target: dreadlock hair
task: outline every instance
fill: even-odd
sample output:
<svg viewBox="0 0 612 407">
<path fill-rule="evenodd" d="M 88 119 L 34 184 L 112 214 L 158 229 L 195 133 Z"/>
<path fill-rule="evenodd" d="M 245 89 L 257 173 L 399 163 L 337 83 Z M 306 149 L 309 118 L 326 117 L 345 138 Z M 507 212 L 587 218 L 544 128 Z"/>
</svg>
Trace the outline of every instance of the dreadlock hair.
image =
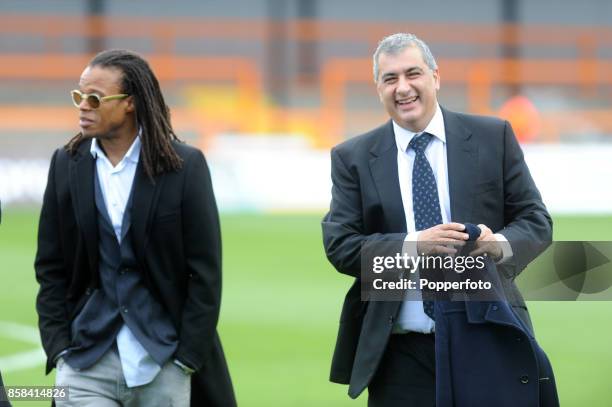
<svg viewBox="0 0 612 407">
<path fill-rule="evenodd" d="M 118 68 L 122 73 L 121 92 L 133 96 L 135 105 L 135 113 L 137 125 L 141 130 L 141 157 L 146 174 L 152 180 L 156 176 L 165 172 L 176 171 L 182 167 L 182 160 L 178 155 L 172 145 L 172 140 L 180 141 L 171 126 L 169 109 L 164 100 L 158 81 L 148 63 L 140 56 L 132 51 L 120 49 L 101 51 L 89 63 L 88 67 Z M 69 141 L 65 148 L 69 153 L 74 154 L 79 145 L 85 140 L 84 134 L 80 133 Z"/>
</svg>

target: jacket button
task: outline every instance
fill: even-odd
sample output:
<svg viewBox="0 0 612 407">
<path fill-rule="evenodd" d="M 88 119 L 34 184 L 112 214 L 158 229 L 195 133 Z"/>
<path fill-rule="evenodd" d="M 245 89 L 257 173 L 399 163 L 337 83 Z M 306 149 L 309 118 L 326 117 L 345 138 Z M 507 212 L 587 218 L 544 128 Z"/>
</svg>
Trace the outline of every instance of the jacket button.
<svg viewBox="0 0 612 407">
<path fill-rule="evenodd" d="M 498 310 L 498 306 L 497 305 L 493 305 L 492 308 L 493 311 L 497 311 Z"/>
<path fill-rule="evenodd" d="M 524 375 L 520 377 L 520 382 L 523 384 L 527 384 L 529 381 L 529 377 L 526 375 Z"/>
<path fill-rule="evenodd" d="M 394 324 L 394 320 L 395 320 L 394 316 L 389 316 L 389 324 L 392 325 Z"/>
<path fill-rule="evenodd" d="M 91 295 L 92 291 L 91 288 L 87 288 L 85 292 L 85 293 L 87 296 Z"/>
<path fill-rule="evenodd" d="M 523 339 L 520 337 L 516 337 L 516 341 L 518 342 L 522 342 Z"/>
</svg>

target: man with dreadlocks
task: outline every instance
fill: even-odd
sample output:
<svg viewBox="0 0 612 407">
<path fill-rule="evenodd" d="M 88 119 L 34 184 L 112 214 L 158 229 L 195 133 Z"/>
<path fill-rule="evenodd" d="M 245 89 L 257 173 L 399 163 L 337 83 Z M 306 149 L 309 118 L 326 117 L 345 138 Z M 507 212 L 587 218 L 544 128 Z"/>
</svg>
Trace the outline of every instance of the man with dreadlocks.
<svg viewBox="0 0 612 407">
<path fill-rule="evenodd" d="M 56 386 L 69 386 L 69 400 L 56 400 L 57 405 L 100 406 L 234 406 L 235 402 L 231 381 L 216 328 L 219 313 L 221 288 L 221 250 L 219 220 L 208 168 L 201 151 L 180 143 L 171 126 L 169 113 L 155 75 L 142 57 L 127 50 L 109 50 L 96 55 L 82 73 L 78 89 L 71 91 L 73 104 L 79 109 L 80 133 L 53 154 L 40 219 L 35 270 L 40 287 L 36 303 L 43 346 L 47 355 L 47 374 L 56 366 Z"/>
</svg>

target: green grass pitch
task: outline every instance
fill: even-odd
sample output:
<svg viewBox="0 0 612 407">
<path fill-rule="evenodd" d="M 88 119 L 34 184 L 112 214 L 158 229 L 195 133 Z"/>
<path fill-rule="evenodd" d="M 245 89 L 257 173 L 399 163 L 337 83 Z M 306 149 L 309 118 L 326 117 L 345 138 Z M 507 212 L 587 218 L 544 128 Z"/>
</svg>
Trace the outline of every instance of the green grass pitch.
<svg viewBox="0 0 612 407">
<path fill-rule="evenodd" d="M 223 301 L 219 330 L 223 341 L 239 404 L 243 406 L 366 406 L 366 395 L 353 402 L 346 394 L 346 387 L 329 383 L 327 379 L 342 299 L 351 282 L 349 278 L 334 271 L 325 258 L 321 240 L 320 215 L 267 215 L 244 214 L 222 216 L 224 267 Z M 612 405 L 612 345 L 612 304 L 608 302 L 531 302 L 530 307 L 539 341 L 548 354 L 555 370 L 562 406 L 579 406 L 602 407 Z M 34 303 L 37 287 L 34 277 L 33 260 L 36 248 L 37 209 L 14 209 L 5 211 L 0 229 L 0 320 L 36 327 Z M 608 240 L 612 224 L 612 216 L 556 216 L 555 221 L 555 238 L 562 240 Z M 0 364 L 6 385 L 52 385 L 54 375 L 45 376 L 42 361 L 32 368 L 7 370 Z M 0 331 L 0 360 L 37 348 L 32 343 Z M 20 402 L 15 406 L 48 406 L 49 402 Z"/>
</svg>

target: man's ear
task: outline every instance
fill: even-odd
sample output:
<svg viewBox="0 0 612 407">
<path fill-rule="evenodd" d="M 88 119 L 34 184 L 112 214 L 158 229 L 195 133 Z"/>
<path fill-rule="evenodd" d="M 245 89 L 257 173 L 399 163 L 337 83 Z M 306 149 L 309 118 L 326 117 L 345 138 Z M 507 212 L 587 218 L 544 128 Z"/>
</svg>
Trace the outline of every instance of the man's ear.
<svg viewBox="0 0 612 407">
<path fill-rule="evenodd" d="M 379 98 L 379 101 L 384 104 L 383 93 L 381 87 L 381 86 L 377 80 L 376 83 L 376 88 L 377 94 Z"/>
<path fill-rule="evenodd" d="M 126 108 L 126 112 L 128 113 L 131 113 L 135 111 L 134 97 L 133 96 L 129 96 L 125 99 L 127 104 Z"/>
<path fill-rule="evenodd" d="M 440 89 L 440 75 L 439 70 L 437 67 L 433 72 L 435 83 L 435 87 L 436 91 L 439 91 Z"/>
</svg>

